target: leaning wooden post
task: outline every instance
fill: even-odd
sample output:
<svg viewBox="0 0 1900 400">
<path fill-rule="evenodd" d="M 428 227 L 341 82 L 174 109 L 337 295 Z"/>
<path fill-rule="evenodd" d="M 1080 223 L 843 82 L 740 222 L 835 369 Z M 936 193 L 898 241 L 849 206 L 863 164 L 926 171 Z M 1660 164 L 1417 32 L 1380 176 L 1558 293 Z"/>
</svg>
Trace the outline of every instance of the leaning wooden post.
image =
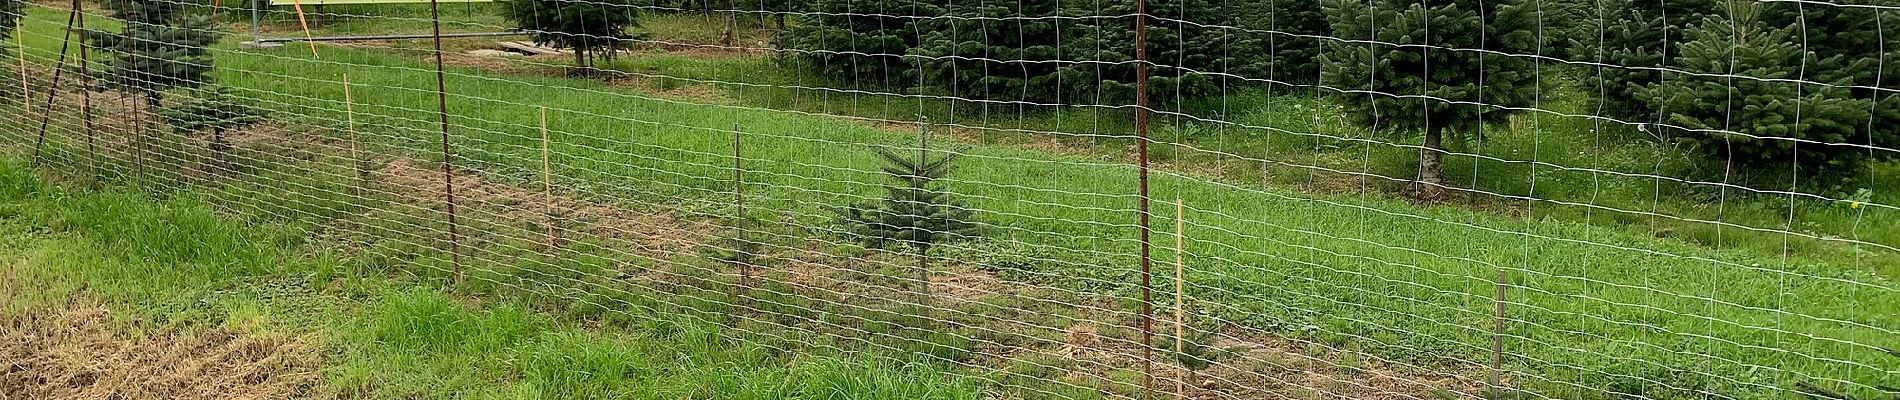
<svg viewBox="0 0 1900 400">
<path fill-rule="evenodd" d="M 365 186 L 368 180 L 368 173 L 365 163 L 360 155 L 357 125 L 354 119 L 352 85 L 349 77 L 346 73 L 342 75 L 343 90 L 345 98 L 346 126 L 350 148 L 350 161 L 352 165 L 352 170 L 356 178 L 356 183 L 352 189 L 354 195 L 359 198 L 365 195 Z"/>
<path fill-rule="evenodd" d="M 61 75 L 65 69 L 66 55 L 71 42 L 74 25 L 80 14 L 79 0 L 73 0 L 73 4 L 66 27 L 59 55 L 56 62 L 56 67 L 51 84 L 48 88 L 45 112 L 42 116 L 39 126 L 32 154 L 30 165 L 37 167 L 47 128 L 53 109 L 53 101 Z"/>
<path fill-rule="evenodd" d="M 1185 331 L 1184 310 L 1184 204 L 1181 198 L 1176 199 L 1175 253 L 1176 257 L 1175 280 L 1176 301 L 1174 313 L 1175 325 L 1175 352 L 1177 356 L 1184 353 L 1184 335 Z M 1185 400 L 1185 382 L 1189 377 L 1190 371 L 1183 365 L 1183 375 L 1177 378 L 1176 393 L 1177 400 Z"/>
<path fill-rule="evenodd" d="M 453 268 L 454 284 L 459 287 L 463 282 L 462 263 L 459 254 L 459 237 L 456 213 L 452 169 L 452 157 L 449 140 L 449 122 L 446 101 L 446 83 L 438 0 L 429 0 L 432 24 L 435 70 L 437 83 L 438 113 L 440 124 L 440 138 L 442 158 L 441 165 L 444 184 L 444 196 L 447 207 L 448 237 Z"/>
<path fill-rule="evenodd" d="M 543 106 L 540 110 L 539 117 L 540 122 L 542 167 L 544 187 L 544 215 L 546 219 L 546 238 L 548 249 L 552 251 L 558 248 L 556 225 L 556 217 L 554 213 L 554 199 L 551 189 L 551 172 L 549 136 L 547 113 L 547 107 Z"/>
<path fill-rule="evenodd" d="M 23 43 L 23 35 L 15 34 L 16 44 L 16 56 L 19 65 L 21 93 L 21 105 L 22 115 L 29 114 L 32 108 L 30 104 L 31 94 L 31 90 L 29 84 L 28 70 L 26 58 L 26 50 Z"/>
</svg>

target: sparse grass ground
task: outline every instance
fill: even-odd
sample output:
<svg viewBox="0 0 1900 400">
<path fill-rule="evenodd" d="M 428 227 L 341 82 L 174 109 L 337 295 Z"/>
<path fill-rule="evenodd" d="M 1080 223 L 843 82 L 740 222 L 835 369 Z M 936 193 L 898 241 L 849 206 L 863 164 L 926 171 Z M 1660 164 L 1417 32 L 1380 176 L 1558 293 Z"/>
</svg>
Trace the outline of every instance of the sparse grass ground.
<svg viewBox="0 0 1900 400">
<path fill-rule="evenodd" d="M 1883 244 L 1900 243 L 1891 211 L 1722 192 L 1704 187 L 1549 168 L 1553 165 L 1676 176 L 1695 176 L 1694 164 L 1675 151 L 1575 120 L 1523 117 L 1464 150 L 1525 163 L 1451 159 L 1454 180 L 1480 190 L 1639 211 L 1630 212 L 1474 197 L 1467 204 L 1415 205 L 1388 195 L 1397 184 L 1357 181 L 1289 166 L 1316 166 L 1393 177 L 1409 176 L 1411 150 L 1343 139 L 1374 137 L 1347 127 L 1323 102 L 1298 96 L 1236 90 L 1222 119 L 1319 135 L 1323 138 L 1196 124 L 1163 124 L 1155 138 L 1281 163 L 1278 167 L 1162 145 L 1158 155 L 1174 172 L 1157 177 L 1155 198 L 1188 201 L 1192 297 L 1221 319 L 1312 343 L 1353 348 L 1431 369 L 1481 366 L 1488 346 L 1493 275 L 1509 272 L 1507 363 L 1514 385 L 1552 396 L 1758 397 L 1810 380 L 1851 391 L 1893 382 L 1897 361 L 1875 347 L 1900 348 L 1900 290 L 1893 252 L 1781 234 L 1780 230 Z M 735 125 L 745 133 L 755 217 L 777 223 L 781 245 L 823 247 L 845 256 L 860 253 L 814 228 L 841 194 L 871 196 L 876 162 L 859 144 L 913 144 L 912 127 L 859 123 L 783 110 L 908 121 L 919 118 L 991 127 L 1100 133 L 1082 138 L 987 130 L 940 132 L 968 155 L 952 189 L 971 198 L 981 221 L 995 226 L 988 240 L 949 249 L 948 259 L 993 270 L 998 276 L 1124 299 L 1133 292 L 1132 191 L 1123 114 L 1109 111 L 952 108 L 950 103 L 788 88 L 833 85 L 780 69 L 768 59 L 650 51 L 618 61 L 614 68 L 651 75 L 660 87 L 706 86 L 742 107 L 717 107 L 636 88 L 560 77 L 504 75 L 483 68 L 455 68 L 449 78 L 458 166 L 504 182 L 527 183 L 539 178 L 536 107 L 553 108 L 557 184 L 584 197 L 621 205 L 678 211 L 685 218 L 713 219 L 724 210 L 730 131 Z M 322 128 L 296 131 L 331 141 L 343 139 L 341 74 L 356 82 L 356 118 L 372 153 L 423 160 L 435 153 L 433 74 L 423 54 L 399 49 L 323 47 L 324 58 L 312 61 L 305 47 L 241 53 L 228 46 L 218 49 L 219 79 L 295 123 Z M 295 184 L 252 188 L 298 201 L 258 198 L 231 208 L 251 217 L 290 218 L 293 226 L 316 226 L 354 210 L 336 195 L 348 189 L 347 181 L 286 173 L 259 181 Z M 410 265 L 446 270 L 446 255 L 425 241 L 371 251 L 375 266 Z M 42 54 L 57 49 L 58 14 L 36 8 L 27 25 L 29 47 Z M 528 276 L 502 253 L 480 257 L 497 282 Z M 1872 181 L 1875 203 L 1897 204 L 1891 178 Z M 579 260 L 579 276 L 625 268 L 612 262 Z M 1586 96 L 1553 92 L 1553 108 L 1575 110 Z M 1669 219 L 1668 215 L 1721 221 L 1732 226 Z M 68 165 L 79 161 L 71 150 L 52 153 Z M 702 262 L 686 254 L 653 264 Z M 707 85 L 690 79 L 752 84 Z"/>
<path fill-rule="evenodd" d="M 934 363 L 893 361 L 888 357 L 803 354 L 769 347 L 714 324 L 642 314 L 641 329 L 602 329 L 598 322 L 546 316 L 526 297 L 492 296 L 470 297 L 440 289 L 439 282 L 364 270 L 329 254 L 300 253 L 301 230 L 270 223 L 249 223 L 216 214 L 199 196 L 184 193 L 166 199 L 122 192 L 71 192 L 43 184 L 21 161 L 9 158 L 0 167 L 0 276 L 0 352 L 8 365 L 26 367 L 0 369 L 0 398 L 62 398 L 75 395 L 199 399 L 254 398 L 410 399 L 415 398 L 524 399 L 618 398 L 847 399 L 977 399 L 983 387 Z M 163 365 L 137 365 L 141 352 L 170 349 L 149 360 Z M 69 325 L 94 331 L 89 334 L 58 329 Z"/>
</svg>

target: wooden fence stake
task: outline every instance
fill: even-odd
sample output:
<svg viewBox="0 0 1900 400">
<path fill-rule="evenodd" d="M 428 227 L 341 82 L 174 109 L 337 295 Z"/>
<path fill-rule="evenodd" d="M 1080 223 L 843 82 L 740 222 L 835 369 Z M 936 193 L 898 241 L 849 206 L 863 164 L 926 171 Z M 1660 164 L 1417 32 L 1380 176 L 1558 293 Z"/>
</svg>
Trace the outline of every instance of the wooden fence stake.
<svg viewBox="0 0 1900 400">
<path fill-rule="evenodd" d="M 22 108 L 22 115 L 29 114 L 31 109 L 30 99 L 31 99 L 31 90 L 29 85 L 28 70 L 26 59 L 26 52 L 23 42 L 23 35 L 15 34 L 17 51 L 16 54 L 19 64 L 20 79 Z"/>
<path fill-rule="evenodd" d="M 733 143 L 734 198 L 736 211 L 736 218 L 733 224 L 737 231 L 738 241 L 735 245 L 735 258 L 737 262 L 740 275 L 738 289 L 740 298 L 749 308 L 750 302 L 745 300 L 750 290 L 751 270 L 751 246 L 747 229 L 743 190 L 744 183 L 741 153 L 741 133 L 740 126 L 736 123 L 733 130 Z"/>
<path fill-rule="evenodd" d="M 293 7 L 299 21 L 300 27 L 306 38 L 306 41 L 312 54 L 313 58 L 320 58 L 317 53 L 317 48 L 314 41 L 306 19 L 305 14 L 301 5 L 301 0 L 293 0 Z"/>
<path fill-rule="evenodd" d="M 364 160 L 360 157 L 359 141 L 356 122 L 354 118 L 352 85 L 348 73 L 342 74 L 343 91 L 345 97 L 346 125 L 350 147 L 350 161 L 352 165 L 352 169 L 357 181 L 352 190 L 355 196 L 360 198 L 365 195 L 365 187 L 368 182 L 368 173 Z"/>
<path fill-rule="evenodd" d="M 1502 357 L 1505 323 L 1504 305 L 1507 282 L 1507 272 L 1502 268 L 1498 268 L 1495 285 L 1493 336 L 1490 373 L 1489 380 L 1491 396 L 1497 396 L 1502 395 Z"/>
<path fill-rule="evenodd" d="M 555 226 L 554 199 L 551 189 L 551 171 L 548 121 L 547 116 L 547 107 L 543 106 L 540 111 L 541 152 L 544 187 L 544 215 L 546 219 L 546 237 L 548 249 L 551 251 L 558 248 L 558 239 Z"/>
<path fill-rule="evenodd" d="M 1175 310 L 1175 351 L 1177 356 L 1183 354 L 1185 326 L 1184 315 L 1184 206 L 1183 200 L 1177 197 L 1176 202 L 1175 253 L 1176 257 L 1175 280 L 1176 301 Z M 1183 374 L 1177 378 L 1176 393 L 1177 400 L 1185 400 L 1185 383 L 1191 376 L 1189 370 L 1183 365 Z"/>
</svg>

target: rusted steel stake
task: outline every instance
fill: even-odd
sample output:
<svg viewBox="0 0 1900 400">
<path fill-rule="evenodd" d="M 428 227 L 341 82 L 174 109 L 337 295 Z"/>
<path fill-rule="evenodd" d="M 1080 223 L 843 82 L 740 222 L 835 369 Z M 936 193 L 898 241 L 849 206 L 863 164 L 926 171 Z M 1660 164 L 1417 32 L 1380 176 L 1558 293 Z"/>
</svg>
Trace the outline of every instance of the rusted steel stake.
<svg viewBox="0 0 1900 400">
<path fill-rule="evenodd" d="M 430 0 L 435 69 L 438 91 L 438 112 L 440 127 L 442 161 L 441 166 L 443 176 L 445 200 L 447 205 L 448 237 L 453 268 L 454 284 L 459 287 L 463 281 L 462 264 L 459 252 L 459 239 L 451 165 L 452 157 L 449 139 L 449 117 L 446 101 L 446 88 L 439 13 L 439 5 L 437 0 Z"/>
<path fill-rule="evenodd" d="M 1137 138 L 1138 186 L 1138 219 L 1140 242 L 1141 291 L 1142 295 L 1141 320 L 1144 380 L 1142 399 L 1151 399 L 1153 388 L 1152 301 L 1151 246 L 1148 139 L 1148 82 L 1146 38 L 1146 0 L 1135 0 L 1135 44 L 1136 92 L 1135 127 Z"/>
<path fill-rule="evenodd" d="M 92 108 L 90 100 L 90 61 L 88 48 L 85 44 L 88 38 L 82 6 L 82 2 L 74 1 L 74 13 L 80 16 L 75 19 L 75 25 L 81 46 L 79 46 L 79 58 L 82 107 L 81 105 L 82 123 L 88 155 L 87 159 L 91 185 L 98 185 L 98 166 Z"/>
</svg>

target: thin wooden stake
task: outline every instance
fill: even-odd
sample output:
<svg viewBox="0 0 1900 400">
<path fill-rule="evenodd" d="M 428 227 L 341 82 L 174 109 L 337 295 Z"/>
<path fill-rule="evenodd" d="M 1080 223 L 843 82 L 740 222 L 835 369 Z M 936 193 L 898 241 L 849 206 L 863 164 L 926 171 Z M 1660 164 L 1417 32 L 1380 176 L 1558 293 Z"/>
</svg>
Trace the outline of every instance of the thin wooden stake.
<svg viewBox="0 0 1900 400">
<path fill-rule="evenodd" d="M 1492 396 L 1502 395 L 1501 377 L 1502 373 L 1502 357 L 1505 323 L 1504 304 L 1506 291 L 1507 275 L 1505 269 L 1499 268 L 1497 272 L 1495 287 L 1493 337 L 1489 382 Z"/>
<path fill-rule="evenodd" d="M 23 42 L 23 35 L 15 34 L 17 51 L 16 56 L 19 62 L 20 79 L 20 85 L 22 89 L 22 115 L 28 114 L 32 108 L 30 103 L 31 95 L 31 91 L 28 79 L 28 69 L 26 59 L 26 52 Z"/>
<path fill-rule="evenodd" d="M 739 124 L 735 124 L 733 132 L 733 143 L 734 200 L 736 211 L 736 218 L 734 222 L 739 241 L 735 246 L 736 251 L 735 258 L 738 264 L 739 274 L 738 296 L 749 306 L 746 295 L 750 292 L 751 270 L 751 245 L 746 224 L 746 216 L 743 193 L 744 181 L 741 146 L 741 132 Z"/>
<path fill-rule="evenodd" d="M 544 215 L 546 219 L 546 237 L 548 249 L 551 251 L 558 248 L 556 227 L 555 229 L 554 200 L 551 189 L 551 166 L 549 152 L 549 134 L 547 114 L 547 109 L 544 105 L 540 110 L 541 153 L 544 188 Z"/>
<path fill-rule="evenodd" d="M 293 0 L 293 7 L 299 21 L 300 27 L 306 38 L 306 41 L 312 54 L 313 58 L 318 58 L 317 49 L 310 30 L 301 4 L 301 0 Z"/>
<path fill-rule="evenodd" d="M 352 169 L 357 181 L 352 190 L 355 196 L 360 197 L 364 195 L 364 187 L 367 183 L 368 175 L 365 164 L 360 155 L 358 132 L 353 110 L 353 96 L 352 85 L 348 73 L 343 73 L 342 77 L 343 89 L 345 97 L 346 125 L 350 147 L 350 160 L 352 164 Z"/>
<path fill-rule="evenodd" d="M 1184 312 L 1184 205 L 1183 199 L 1177 198 L 1175 203 L 1176 207 L 1175 246 L 1175 284 L 1176 297 L 1175 314 L 1175 351 L 1178 356 L 1184 353 L 1184 335 L 1185 331 Z M 1185 400 L 1185 384 L 1190 375 L 1187 368 L 1183 365 L 1183 375 L 1177 379 L 1176 396 L 1178 400 Z"/>
</svg>

